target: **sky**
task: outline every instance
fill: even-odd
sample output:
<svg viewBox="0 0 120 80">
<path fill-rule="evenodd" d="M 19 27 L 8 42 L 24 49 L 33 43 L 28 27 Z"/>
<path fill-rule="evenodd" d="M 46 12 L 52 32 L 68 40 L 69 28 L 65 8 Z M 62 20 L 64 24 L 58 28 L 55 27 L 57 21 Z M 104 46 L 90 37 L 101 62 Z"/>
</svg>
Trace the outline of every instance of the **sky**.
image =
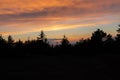
<svg viewBox="0 0 120 80">
<path fill-rule="evenodd" d="M 12 35 L 15 40 L 18 40 L 19 38 L 24 41 L 24 40 L 30 39 L 36 39 L 36 38 L 39 34 L 41 30 L 43 30 L 48 38 L 52 40 L 62 39 L 63 35 L 66 35 L 70 41 L 76 41 L 81 39 L 82 38 L 88 38 L 91 36 L 92 32 L 99 28 L 104 30 L 105 32 L 110 33 L 113 35 L 115 35 L 118 27 L 117 26 L 120 22 L 120 0 L 0 0 L 0 34 L 1 34 L 5 37 L 3 38 L 7 38 L 8 35 Z"/>
</svg>

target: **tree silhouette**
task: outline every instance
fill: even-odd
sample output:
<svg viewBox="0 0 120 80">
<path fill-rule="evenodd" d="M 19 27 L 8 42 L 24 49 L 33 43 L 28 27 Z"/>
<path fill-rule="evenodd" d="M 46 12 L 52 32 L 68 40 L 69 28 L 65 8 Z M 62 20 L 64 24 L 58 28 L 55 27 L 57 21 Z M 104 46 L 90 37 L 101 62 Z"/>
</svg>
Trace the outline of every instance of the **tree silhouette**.
<svg viewBox="0 0 120 80">
<path fill-rule="evenodd" d="M 93 33 L 92 34 L 91 40 L 95 42 L 102 42 L 102 40 L 105 36 L 106 37 L 107 34 L 102 30 L 98 29 Z"/>
<path fill-rule="evenodd" d="M 106 40 L 104 42 L 104 48 L 107 49 L 112 49 L 114 47 L 113 43 L 114 45 L 114 41 L 111 34 L 109 34 L 106 36 Z"/>
<path fill-rule="evenodd" d="M 19 39 L 20 40 L 15 43 L 15 48 L 22 48 L 23 46 L 23 42 Z"/>
<path fill-rule="evenodd" d="M 111 34 L 109 34 L 106 36 L 107 40 L 105 41 L 109 42 L 113 42 L 114 41 Z"/>
<path fill-rule="evenodd" d="M 39 33 L 39 37 L 37 37 L 37 40 L 39 40 L 43 42 L 47 43 L 47 39 L 45 34 L 43 30 L 42 30 L 40 34 Z"/>
<path fill-rule="evenodd" d="M 118 28 L 117 32 L 120 33 L 120 28 Z M 120 25 L 117 26 L 120 27 Z"/>
<path fill-rule="evenodd" d="M 117 26 L 119 27 L 117 31 L 118 33 L 116 37 L 116 40 L 119 41 L 120 41 L 120 25 Z"/>
<path fill-rule="evenodd" d="M 0 48 L 5 48 L 6 46 L 6 40 L 4 39 L 3 38 L 1 34 L 0 36 Z"/>
<path fill-rule="evenodd" d="M 120 47 L 120 25 L 117 26 L 119 27 L 116 31 L 118 32 L 115 38 L 115 40 L 116 38 L 115 47 L 119 49 Z"/>
<path fill-rule="evenodd" d="M 33 40 L 29 42 L 31 43 L 27 44 L 30 45 L 27 47 L 31 46 L 31 48 L 36 50 L 38 52 L 43 52 L 48 51 L 48 50 L 50 47 L 49 42 L 48 42 L 45 34 L 42 30 L 41 32 L 37 38 L 37 40 Z"/>
<path fill-rule="evenodd" d="M 15 42 L 11 35 L 9 35 L 7 40 L 4 39 L 2 35 L 0 35 L 0 47 L 1 51 L 7 51 L 5 52 L 9 51 L 8 54 L 12 53 L 21 55 L 22 52 L 22 55 L 27 55 L 27 54 L 31 55 L 38 54 L 52 54 L 54 55 L 63 53 L 64 54 L 74 52 L 71 54 L 77 54 L 77 55 L 82 52 L 87 53 L 88 50 L 90 52 L 88 53 L 94 54 L 92 53 L 96 53 L 96 54 L 100 52 L 104 53 L 104 51 L 106 51 L 110 53 L 112 52 L 119 51 L 120 47 L 120 24 L 118 30 L 115 30 L 118 32 L 114 39 L 111 34 L 108 34 L 102 30 L 98 29 L 92 33 L 92 34 L 91 38 L 86 39 L 82 39 L 74 44 L 71 44 L 66 36 L 64 35 L 62 39 L 61 38 L 61 43 L 54 46 L 50 46 L 49 42 L 48 42 L 45 34 L 42 30 L 41 32 L 37 38 L 38 39 L 33 40 L 29 40 L 29 38 L 24 42 L 22 42 L 19 38 L 19 40 Z M 97 52 L 95 51 L 96 49 L 97 51 Z M 13 52 L 10 52 L 11 51 Z"/>
<path fill-rule="evenodd" d="M 61 47 L 65 47 L 63 48 L 68 47 L 70 46 L 70 43 L 66 36 L 64 35 L 62 40 L 61 43 Z"/>
<path fill-rule="evenodd" d="M 10 34 L 8 37 L 7 43 L 9 48 L 12 47 L 13 47 L 14 43 L 14 40 Z"/>
<path fill-rule="evenodd" d="M 83 37 L 80 41 L 76 42 L 75 47 L 79 48 L 84 49 L 88 48 L 90 45 L 89 46 L 90 39 L 89 38 L 87 39 L 83 39 Z"/>
<path fill-rule="evenodd" d="M 102 47 L 103 43 L 103 38 L 105 38 L 107 34 L 102 30 L 98 29 L 96 31 L 92 33 L 91 40 L 91 44 L 93 48 L 98 48 Z"/>
</svg>

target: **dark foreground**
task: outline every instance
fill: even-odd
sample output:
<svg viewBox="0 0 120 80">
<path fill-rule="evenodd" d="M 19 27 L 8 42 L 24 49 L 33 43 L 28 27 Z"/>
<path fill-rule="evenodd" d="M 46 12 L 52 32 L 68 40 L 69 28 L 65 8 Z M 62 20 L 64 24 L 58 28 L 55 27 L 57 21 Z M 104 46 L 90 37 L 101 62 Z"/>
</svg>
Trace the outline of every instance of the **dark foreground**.
<svg viewBox="0 0 120 80">
<path fill-rule="evenodd" d="M 88 56 L 41 56 L 23 57 L 1 57 L 0 60 L 1 65 L 1 69 L 2 75 L 0 76 L 4 78 L 3 79 L 10 80 L 8 79 L 17 80 L 41 80 L 45 79 L 50 80 L 70 80 L 68 79 L 77 80 L 111 80 L 115 80 L 116 77 L 116 80 L 118 75 L 114 74 L 120 71 L 117 70 L 120 68 L 119 63 L 120 65 L 120 55 L 110 55 L 106 54 L 108 55 L 104 55 Z M 3 75 L 5 76 L 2 76 Z"/>
</svg>

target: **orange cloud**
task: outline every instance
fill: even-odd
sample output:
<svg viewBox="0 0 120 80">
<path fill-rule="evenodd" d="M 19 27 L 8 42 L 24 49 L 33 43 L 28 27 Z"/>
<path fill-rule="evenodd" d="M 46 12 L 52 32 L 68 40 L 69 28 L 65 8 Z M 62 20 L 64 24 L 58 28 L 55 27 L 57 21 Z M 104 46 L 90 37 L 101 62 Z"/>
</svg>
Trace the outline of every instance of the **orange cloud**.
<svg viewBox="0 0 120 80">
<path fill-rule="evenodd" d="M 112 23 L 116 21 L 118 22 L 120 19 L 119 17 L 120 13 L 119 7 L 120 7 L 119 2 L 120 4 L 120 0 L 103 0 L 105 1 L 97 0 L 0 0 L 0 33 L 5 34 L 3 35 L 11 34 L 15 35 L 16 34 L 24 34 L 33 32 L 37 32 L 41 30 L 50 31 L 63 30 L 68 29 L 72 29 L 81 27 L 85 27 L 94 26 Z"/>
<path fill-rule="evenodd" d="M 63 0 L 65 1 L 61 0 L 1 0 L 0 3 L 1 6 L 0 7 L 1 11 L 0 14 L 17 14 L 29 12 L 39 10 L 40 11 L 44 9 L 45 8 L 52 7 L 67 6 L 71 3 L 70 2 L 69 0 Z"/>
</svg>

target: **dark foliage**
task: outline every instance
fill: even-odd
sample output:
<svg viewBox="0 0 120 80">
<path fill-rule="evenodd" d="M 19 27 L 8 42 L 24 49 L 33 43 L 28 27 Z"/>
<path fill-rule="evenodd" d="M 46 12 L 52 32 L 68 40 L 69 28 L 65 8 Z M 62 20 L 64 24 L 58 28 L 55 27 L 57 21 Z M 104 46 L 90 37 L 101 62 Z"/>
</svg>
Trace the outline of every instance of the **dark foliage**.
<svg viewBox="0 0 120 80">
<path fill-rule="evenodd" d="M 71 45 L 70 43 L 66 36 L 64 34 L 62 41 L 61 39 L 61 44 L 55 46 L 51 46 L 48 41 L 46 37 L 46 36 L 42 30 L 39 36 L 38 36 L 36 40 L 28 40 L 24 42 L 21 41 L 21 40 L 14 42 L 14 39 L 9 34 L 8 39 L 9 40 L 5 40 L 2 36 L 1 34 L 0 37 L 0 48 L 1 52 L 4 52 L 0 54 L 3 56 L 24 56 L 41 55 L 88 55 L 105 54 L 117 54 L 117 50 L 118 52 L 120 48 L 120 34 L 119 32 L 120 28 L 117 29 L 119 30 L 116 30 L 118 33 L 115 38 L 114 40 L 111 34 L 108 34 L 102 30 L 98 29 L 92 33 L 92 34 L 91 38 L 87 39 L 82 39 L 79 41 L 75 43 L 77 44 Z"/>
<path fill-rule="evenodd" d="M 115 38 L 115 39 L 111 36 L 113 35 L 108 34 L 102 30 L 98 29 L 97 30 L 93 32 L 91 37 L 88 39 L 82 39 L 74 44 L 75 45 L 70 44 L 70 43 L 66 36 L 63 36 L 63 39 L 61 39 L 61 43 L 56 45 L 57 46 L 50 45 L 43 31 L 42 30 L 39 36 L 38 36 L 36 40 L 28 40 L 24 42 L 20 40 L 15 42 L 11 35 L 9 36 L 7 40 L 4 39 L 2 35 L 0 35 L 0 48 L 1 64 L 1 70 L 2 74 L 1 77 L 6 80 L 12 79 L 13 80 L 39 80 L 43 78 L 43 79 L 52 80 L 66 80 L 70 79 L 77 80 L 75 79 L 86 80 L 90 80 L 88 79 L 95 80 L 112 80 L 112 78 L 112 77 L 116 77 L 114 78 L 113 79 L 118 79 L 117 74 L 119 77 L 119 70 L 120 66 L 119 65 L 120 61 L 119 57 L 120 41 L 120 35 L 118 31 L 118 33 Z M 5 76 L 3 76 L 5 72 L 6 73 Z"/>
</svg>

